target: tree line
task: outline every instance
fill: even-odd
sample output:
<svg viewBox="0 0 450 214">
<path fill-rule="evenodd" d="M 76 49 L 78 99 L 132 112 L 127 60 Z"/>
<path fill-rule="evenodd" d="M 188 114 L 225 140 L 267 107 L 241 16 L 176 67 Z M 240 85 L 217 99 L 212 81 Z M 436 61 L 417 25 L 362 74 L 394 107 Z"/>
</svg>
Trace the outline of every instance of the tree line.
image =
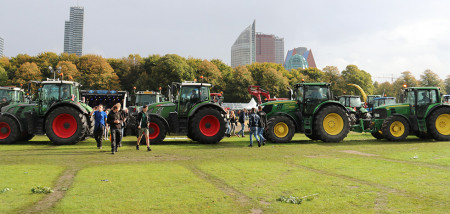
<svg viewBox="0 0 450 214">
<path fill-rule="evenodd" d="M 333 95 L 338 96 L 344 94 L 360 95 L 357 89 L 346 84 L 351 83 L 361 86 L 367 94 L 385 94 L 389 96 L 397 96 L 403 84 L 410 86 L 439 86 L 444 94 L 450 91 L 450 75 L 444 80 L 430 70 L 425 70 L 418 80 L 408 71 L 404 71 L 393 83 L 387 82 L 373 82 L 372 77 L 369 73 L 359 68 L 355 65 L 348 65 L 342 72 L 335 66 L 327 66 L 322 69 L 314 68 L 286 70 L 282 65 L 274 63 L 254 63 L 249 65 L 232 68 L 218 59 L 211 60 L 192 58 L 185 58 L 175 54 L 159 55 L 151 55 L 147 57 L 142 57 L 137 54 L 131 54 L 127 57 L 119 58 L 106 58 L 96 55 L 84 55 L 79 57 L 74 54 L 63 53 L 59 55 L 52 52 L 45 52 L 33 57 L 26 54 L 21 54 L 10 58 L 4 57 L 0 58 L 0 86 L 13 85 L 18 86 L 32 80 L 43 80 L 53 77 L 49 65 L 56 70 L 59 66 L 65 80 L 73 80 L 81 83 L 83 89 L 99 89 L 132 91 L 134 86 L 139 90 L 157 90 L 161 87 L 165 91 L 172 82 L 190 81 L 204 77 L 204 81 L 213 84 L 212 92 L 223 92 L 226 102 L 247 102 L 251 97 L 246 90 L 249 85 L 260 85 L 274 96 L 279 97 L 288 97 L 289 87 L 304 80 L 308 82 L 332 82 Z"/>
</svg>

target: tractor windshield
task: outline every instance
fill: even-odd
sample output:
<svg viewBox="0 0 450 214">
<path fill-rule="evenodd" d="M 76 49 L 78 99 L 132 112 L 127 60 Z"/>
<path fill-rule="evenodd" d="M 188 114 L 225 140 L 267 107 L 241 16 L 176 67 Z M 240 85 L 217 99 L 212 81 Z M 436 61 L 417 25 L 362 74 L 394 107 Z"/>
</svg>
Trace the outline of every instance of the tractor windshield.
<svg viewBox="0 0 450 214">
<path fill-rule="evenodd" d="M 139 94 L 137 95 L 136 96 L 136 105 L 139 106 L 147 105 L 159 102 L 156 94 Z"/>
<path fill-rule="evenodd" d="M 350 107 L 361 107 L 362 104 L 360 98 L 358 97 L 351 97 L 350 100 Z"/>
<path fill-rule="evenodd" d="M 417 101 L 418 105 L 422 105 L 427 104 L 437 103 L 437 91 L 435 90 L 418 90 L 418 96 Z"/>
<path fill-rule="evenodd" d="M 5 103 L 13 101 L 18 101 L 18 96 L 19 96 L 17 92 L 19 91 L 9 90 L 0 90 L 0 95 L 1 103 Z"/>
<path fill-rule="evenodd" d="M 327 100 L 329 99 L 328 95 L 329 95 L 327 86 L 305 86 L 306 91 L 305 96 L 306 99 L 311 101 L 318 100 Z"/>
<path fill-rule="evenodd" d="M 78 100 L 78 91 L 77 87 L 72 88 L 72 84 L 44 84 L 41 90 L 41 99 L 44 101 L 55 101 L 60 99 L 63 100 L 68 100 L 72 99 L 72 95 L 75 95 L 74 100 Z"/>
<path fill-rule="evenodd" d="M 445 97 L 444 95 L 443 102 L 446 103 L 450 103 L 450 95 L 446 95 Z"/>
</svg>

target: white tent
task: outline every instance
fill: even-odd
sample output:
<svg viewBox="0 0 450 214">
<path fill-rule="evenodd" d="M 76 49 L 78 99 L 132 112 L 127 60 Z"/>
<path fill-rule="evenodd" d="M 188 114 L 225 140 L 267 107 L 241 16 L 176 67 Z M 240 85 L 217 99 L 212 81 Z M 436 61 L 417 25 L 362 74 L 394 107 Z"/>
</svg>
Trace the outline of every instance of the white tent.
<svg viewBox="0 0 450 214">
<path fill-rule="evenodd" d="M 249 103 L 224 103 L 223 102 L 222 107 L 231 109 L 232 110 L 240 110 L 245 108 L 249 110 L 252 108 L 256 108 L 257 106 L 257 102 L 252 98 Z"/>
</svg>

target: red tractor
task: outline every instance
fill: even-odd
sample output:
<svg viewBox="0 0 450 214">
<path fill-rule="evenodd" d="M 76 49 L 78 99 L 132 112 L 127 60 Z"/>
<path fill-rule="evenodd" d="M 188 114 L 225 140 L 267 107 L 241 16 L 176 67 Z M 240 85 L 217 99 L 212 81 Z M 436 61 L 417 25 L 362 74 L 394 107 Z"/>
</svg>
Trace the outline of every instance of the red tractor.
<svg viewBox="0 0 450 214">
<path fill-rule="evenodd" d="M 287 98 L 272 98 L 270 97 L 270 93 L 266 90 L 262 89 L 261 86 L 251 85 L 249 86 L 248 87 L 248 91 L 249 93 L 257 98 L 258 105 L 262 104 L 261 95 L 265 97 L 265 101 L 273 101 L 286 100 L 290 100 Z"/>
</svg>

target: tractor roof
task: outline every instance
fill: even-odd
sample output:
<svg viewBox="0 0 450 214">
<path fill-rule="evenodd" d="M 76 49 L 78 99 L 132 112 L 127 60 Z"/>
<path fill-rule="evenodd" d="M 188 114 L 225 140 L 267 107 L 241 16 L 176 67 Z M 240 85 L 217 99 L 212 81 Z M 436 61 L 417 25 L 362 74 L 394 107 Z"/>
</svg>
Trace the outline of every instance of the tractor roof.
<svg viewBox="0 0 450 214">
<path fill-rule="evenodd" d="M 374 98 L 374 100 L 378 100 L 389 99 L 395 99 L 395 97 L 376 97 L 378 98 Z"/>
<path fill-rule="evenodd" d="M 180 84 L 183 86 L 203 86 L 201 85 L 211 87 L 211 84 L 209 83 L 202 83 L 191 81 L 186 81 Z"/>
<path fill-rule="evenodd" d="M 298 83 L 295 85 L 300 86 L 304 85 L 307 86 L 329 86 L 332 84 L 330 83 L 321 82 L 318 82 L 314 83 Z"/>
<path fill-rule="evenodd" d="M 360 96 L 354 95 L 342 95 L 340 96 L 339 95 L 339 99 L 341 97 L 345 97 L 356 98 L 362 98 Z"/>
<path fill-rule="evenodd" d="M 46 81 L 42 81 L 41 84 L 56 84 L 60 83 L 65 84 L 71 84 L 76 86 L 80 86 L 81 85 L 77 82 L 61 80 L 47 79 Z"/>
<path fill-rule="evenodd" d="M 382 97 L 382 95 L 366 95 L 369 97 Z"/>
<path fill-rule="evenodd" d="M 161 93 L 160 92 L 152 91 L 140 91 L 136 92 L 136 95 L 142 95 L 146 94 L 153 95 L 161 95 Z"/>
<path fill-rule="evenodd" d="M 436 89 L 440 90 L 440 87 L 409 87 L 404 89 L 409 90 L 421 90 L 426 89 L 424 90 L 429 89 Z"/>
<path fill-rule="evenodd" d="M 0 90 L 11 90 L 20 91 L 24 89 L 22 89 L 17 87 L 11 86 L 0 86 Z"/>
</svg>

